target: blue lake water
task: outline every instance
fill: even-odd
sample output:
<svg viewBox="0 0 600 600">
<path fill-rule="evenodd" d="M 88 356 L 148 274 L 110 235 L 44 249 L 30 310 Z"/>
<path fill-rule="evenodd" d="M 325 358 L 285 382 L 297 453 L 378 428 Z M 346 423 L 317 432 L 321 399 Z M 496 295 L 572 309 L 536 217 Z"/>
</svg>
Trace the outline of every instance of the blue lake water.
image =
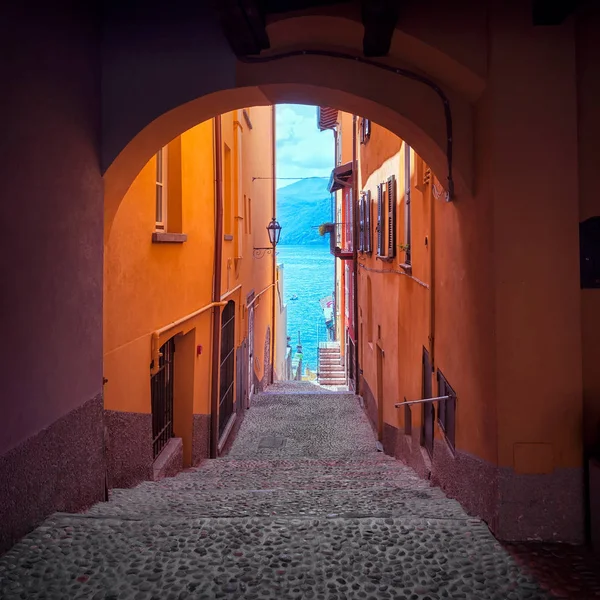
<svg viewBox="0 0 600 600">
<path fill-rule="evenodd" d="M 287 322 L 288 336 L 291 336 L 291 346 L 295 356 L 298 339 L 298 331 L 300 331 L 303 348 L 303 365 L 308 366 L 311 370 L 316 371 L 317 363 L 317 349 L 319 341 L 327 341 L 324 315 L 318 300 L 334 293 L 334 258 L 329 252 L 329 244 L 296 246 L 279 245 L 277 249 L 277 262 L 284 265 L 284 301 L 287 305 Z M 298 300 L 291 300 L 292 295 L 297 295 Z"/>
</svg>

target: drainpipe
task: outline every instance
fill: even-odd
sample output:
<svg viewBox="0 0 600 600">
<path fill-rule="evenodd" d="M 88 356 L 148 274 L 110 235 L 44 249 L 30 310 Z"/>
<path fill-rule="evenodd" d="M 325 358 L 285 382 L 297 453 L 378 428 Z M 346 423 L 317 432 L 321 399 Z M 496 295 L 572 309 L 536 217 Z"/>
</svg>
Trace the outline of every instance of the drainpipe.
<svg viewBox="0 0 600 600">
<path fill-rule="evenodd" d="M 276 247 L 274 244 L 273 248 L 272 279 L 273 288 L 272 297 L 272 314 L 271 359 L 271 366 L 270 383 L 274 384 L 274 366 L 276 339 L 275 324 L 275 317 L 276 313 L 275 309 L 276 297 Z M 276 218 L 276 129 L 276 115 L 275 104 L 272 107 L 272 212 L 273 218 Z"/>
<path fill-rule="evenodd" d="M 338 301 L 337 294 L 338 290 L 337 286 L 338 268 L 338 262 L 336 258 L 334 258 L 334 276 L 333 297 L 334 301 L 333 312 L 333 325 L 334 341 L 337 341 L 337 328 L 338 322 L 337 315 Z M 337 218 L 337 193 L 332 193 L 333 200 L 332 204 L 333 208 L 332 222 L 336 224 Z M 334 141 L 334 166 L 337 166 L 337 142 L 338 138 L 336 128 L 333 129 Z"/>
<path fill-rule="evenodd" d="M 215 174 L 215 245 L 212 301 L 216 303 L 220 302 L 221 290 L 222 250 L 223 226 L 222 162 L 222 143 L 221 116 L 217 115 L 213 121 L 214 152 L 215 160 L 214 166 Z M 217 458 L 218 452 L 218 421 L 219 387 L 220 321 L 221 307 L 216 304 L 213 310 L 212 337 L 211 390 L 210 437 L 210 458 Z"/>
<path fill-rule="evenodd" d="M 433 178 L 433 172 L 430 176 L 430 184 L 428 187 L 430 207 L 430 227 L 429 242 L 430 264 L 430 271 L 429 318 L 429 351 L 432 371 L 435 371 L 435 352 L 434 348 L 435 332 L 435 238 L 435 203 L 432 192 Z"/>
<path fill-rule="evenodd" d="M 359 357 L 358 346 L 359 342 L 358 313 L 358 236 L 359 232 L 358 219 L 358 197 L 357 148 L 356 144 L 357 138 L 356 132 L 357 128 L 357 116 L 353 114 L 353 128 L 352 171 L 353 175 L 352 180 L 353 240 L 353 314 L 354 346 L 354 373 L 355 393 L 358 394 L 359 388 Z"/>
</svg>

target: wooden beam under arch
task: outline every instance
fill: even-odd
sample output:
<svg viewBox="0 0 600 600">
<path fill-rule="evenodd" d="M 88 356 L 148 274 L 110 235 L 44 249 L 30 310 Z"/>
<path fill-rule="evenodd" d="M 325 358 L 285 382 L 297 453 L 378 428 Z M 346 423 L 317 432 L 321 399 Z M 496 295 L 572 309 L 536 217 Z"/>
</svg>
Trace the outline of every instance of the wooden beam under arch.
<svg viewBox="0 0 600 600">
<path fill-rule="evenodd" d="M 398 19 L 399 14 L 400 0 L 361 0 L 361 16 L 364 27 L 363 48 L 363 52 L 366 57 L 379 57 L 386 56 L 389 52 L 393 35 Z"/>
<path fill-rule="evenodd" d="M 266 29 L 266 16 L 263 2 L 259 0 L 214 0 L 214 5 L 224 32 L 229 44 L 236 56 L 242 56 L 255 55 L 270 47 L 270 41 Z"/>
</svg>

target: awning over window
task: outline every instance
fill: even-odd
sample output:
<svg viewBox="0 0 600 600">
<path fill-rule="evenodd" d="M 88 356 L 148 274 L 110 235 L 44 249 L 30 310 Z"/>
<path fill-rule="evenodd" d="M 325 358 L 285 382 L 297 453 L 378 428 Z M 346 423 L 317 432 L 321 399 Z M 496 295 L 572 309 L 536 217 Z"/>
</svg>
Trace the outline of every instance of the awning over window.
<svg viewBox="0 0 600 600">
<path fill-rule="evenodd" d="M 348 163 L 335 167 L 332 171 L 329 183 L 329 191 L 332 193 L 345 187 L 352 187 L 352 177 L 353 175 L 352 162 L 348 162 Z"/>
<path fill-rule="evenodd" d="M 318 128 L 322 131 L 329 129 L 333 129 L 337 125 L 338 117 L 338 110 L 333 108 L 327 107 L 323 107 L 319 106 L 317 109 L 317 114 Z"/>
</svg>

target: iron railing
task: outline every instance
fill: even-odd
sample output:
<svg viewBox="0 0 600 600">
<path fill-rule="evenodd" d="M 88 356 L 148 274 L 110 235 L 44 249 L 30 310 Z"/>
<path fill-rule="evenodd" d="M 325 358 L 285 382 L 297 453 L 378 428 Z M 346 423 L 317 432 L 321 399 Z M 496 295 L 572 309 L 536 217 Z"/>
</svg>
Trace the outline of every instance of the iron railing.
<svg viewBox="0 0 600 600">
<path fill-rule="evenodd" d="M 454 449 L 454 421 L 456 397 L 453 393 L 446 395 L 409 401 L 405 401 L 394 404 L 395 408 L 400 408 L 404 407 L 404 433 L 408 435 L 412 434 L 412 420 L 411 405 L 430 405 L 433 411 L 433 402 L 438 402 L 438 415 L 441 413 L 440 407 L 443 406 L 446 415 L 444 425 L 440 422 L 440 417 L 438 416 L 438 421 L 442 427 L 451 448 Z M 431 455 L 433 447 L 433 435 L 424 430 L 423 435 L 422 443 Z M 450 419 L 447 417 L 451 414 Z"/>
<path fill-rule="evenodd" d="M 160 348 L 158 370 L 151 378 L 151 398 L 153 441 L 153 455 L 155 459 L 174 435 L 173 428 L 173 363 L 175 348 L 174 338 L 171 338 Z"/>
</svg>

